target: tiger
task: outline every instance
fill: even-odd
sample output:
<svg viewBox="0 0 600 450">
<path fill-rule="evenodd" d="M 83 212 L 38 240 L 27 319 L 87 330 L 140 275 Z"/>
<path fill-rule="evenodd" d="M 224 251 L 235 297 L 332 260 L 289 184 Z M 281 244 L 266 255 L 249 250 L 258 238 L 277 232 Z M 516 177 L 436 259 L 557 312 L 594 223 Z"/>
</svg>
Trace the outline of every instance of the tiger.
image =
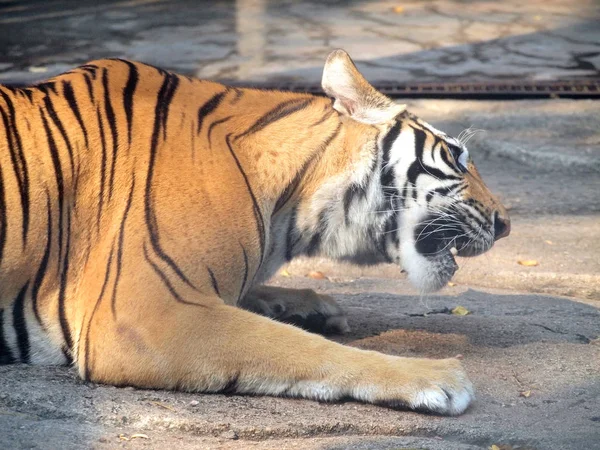
<svg viewBox="0 0 600 450">
<path fill-rule="evenodd" d="M 363 264 L 392 263 L 406 271 L 412 284 L 422 292 L 434 292 L 448 283 L 457 268 L 455 256 L 477 256 L 511 231 L 507 211 L 484 184 L 463 142 L 434 128 L 371 86 L 344 50 L 330 53 L 323 68 L 322 89 L 327 96 L 230 86 L 175 74 L 146 64 L 120 59 L 96 60 L 32 86 L 0 86 L 0 363 L 71 365 L 83 380 L 110 385 L 204 393 L 250 394 L 332 401 L 347 399 L 393 408 L 449 415 L 462 414 L 474 398 L 474 388 L 458 358 L 438 359 L 399 357 L 347 346 L 322 335 L 349 332 L 347 316 L 333 298 L 308 290 L 296 290 L 264 284 L 295 256 L 321 256 Z"/>
</svg>

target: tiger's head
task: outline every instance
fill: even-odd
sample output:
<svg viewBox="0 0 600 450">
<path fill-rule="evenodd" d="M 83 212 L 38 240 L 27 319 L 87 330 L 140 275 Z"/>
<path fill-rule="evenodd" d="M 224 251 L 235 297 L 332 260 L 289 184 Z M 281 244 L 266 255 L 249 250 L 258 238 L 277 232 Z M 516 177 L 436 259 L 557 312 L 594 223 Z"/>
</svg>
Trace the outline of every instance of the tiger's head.
<svg viewBox="0 0 600 450">
<path fill-rule="evenodd" d="M 356 170 L 356 165 L 346 171 L 341 192 L 337 192 L 338 202 L 344 215 L 343 225 L 338 213 L 338 227 L 331 235 L 329 255 L 358 262 L 393 262 L 401 265 L 414 285 L 423 292 L 435 291 L 446 285 L 458 268 L 454 256 L 476 256 L 490 249 L 496 240 L 509 235 L 510 221 L 505 208 L 488 189 L 481 178 L 464 143 L 438 130 L 406 111 L 405 106 L 397 104 L 373 88 L 358 71 L 349 56 L 341 49 L 330 54 L 324 69 L 322 85 L 343 120 L 359 123 L 363 128 L 373 130 L 372 150 L 366 158 L 362 156 L 361 170 Z M 337 213 L 331 211 L 332 219 Z M 352 246 L 349 241 L 359 243 Z"/>
</svg>

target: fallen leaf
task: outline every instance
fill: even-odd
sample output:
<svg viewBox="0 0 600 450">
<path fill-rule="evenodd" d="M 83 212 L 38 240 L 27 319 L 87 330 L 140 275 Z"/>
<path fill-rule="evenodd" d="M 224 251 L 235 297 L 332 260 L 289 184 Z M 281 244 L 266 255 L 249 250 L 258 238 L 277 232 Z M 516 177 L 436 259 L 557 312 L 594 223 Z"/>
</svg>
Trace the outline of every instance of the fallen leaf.
<svg viewBox="0 0 600 450">
<path fill-rule="evenodd" d="M 397 6 L 393 8 L 393 11 L 398 14 L 402 14 L 404 12 L 404 8 L 401 6 Z"/>
<path fill-rule="evenodd" d="M 168 410 L 173 411 L 175 412 L 176 410 L 170 406 L 168 405 L 166 405 L 157 401 L 150 401 L 150 403 Z"/>
<path fill-rule="evenodd" d="M 519 396 L 526 398 L 529 398 L 532 394 L 533 393 L 529 390 L 525 390 L 527 391 L 521 391 L 519 394 Z"/>
<path fill-rule="evenodd" d="M 470 312 L 470 311 L 464 307 L 459 305 L 460 306 L 457 306 L 451 311 L 453 315 L 465 316 L 471 313 Z"/>
<path fill-rule="evenodd" d="M 315 279 L 327 279 L 323 272 L 317 271 L 312 271 L 307 274 L 307 277 Z"/>
<path fill-rule="evenodd" d="M 531 267 L 538 266 L 539 264 L 540 263 L 536 260 L 519 260 L 517 261 L 519 265 Z"/>
<path fill-rule="evenodd" d="M 544 242 L 549 245 L 553 245 L 553 242 L 549 240 L 545 240 Z"/>
<path fill-rule="evenodd" d="M 130 439 L 123 434 L 119 434 L 119 439 L 123 441 L 129 441 Z"/>
<path fill-rule="evenodd" d="M 448 286 L 451 287 L 457 286 L 456 285 L 456 283 L 452 282 L 448 282 Z"/>
<path fill-rule="evenodd" d="M 280 271 L 280 275 L 285 277 L 289 277 L 292 275 L 285 269 L 284 269 Z"/>
<path fill-rule="evenodd" d="M 149 439 L 149 437 L 145 434 L 138 433 L 136 434 L 131 435 L 130 439 L 137 439 L 135 438 L 144 439 Z"/>
<path fill-rule="evenodd" d="M 500 450 L 500 449 L 497 445 L 493 445 L 488 449 L 491 450 Z"/>
</svg>

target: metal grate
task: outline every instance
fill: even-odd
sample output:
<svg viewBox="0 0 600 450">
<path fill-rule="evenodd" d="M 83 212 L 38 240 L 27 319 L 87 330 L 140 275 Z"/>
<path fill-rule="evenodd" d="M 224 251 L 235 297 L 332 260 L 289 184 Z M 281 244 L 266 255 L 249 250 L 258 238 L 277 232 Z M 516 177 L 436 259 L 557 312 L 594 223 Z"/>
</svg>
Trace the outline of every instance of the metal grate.
<svg viewBox="0 0 600 450">
<path fill-rule="evenodd" d="M 578 99 L 600 99 L 600 79 L 586 79 L 582 80 L 554 81 L 524 81 L 453 83 L 408 83 L 404 84 L 390 83 L 375 83 L 375 87 L 385 94 L 395 98 L 426 98 L 449 99 L 491 99 L 506 100 L 529 99 L 565 98 Z M 322 94 L 321 86 L 314 84 L 283 82 L 281 83 L 255 84 L 250 87 Z"/>
</svg>

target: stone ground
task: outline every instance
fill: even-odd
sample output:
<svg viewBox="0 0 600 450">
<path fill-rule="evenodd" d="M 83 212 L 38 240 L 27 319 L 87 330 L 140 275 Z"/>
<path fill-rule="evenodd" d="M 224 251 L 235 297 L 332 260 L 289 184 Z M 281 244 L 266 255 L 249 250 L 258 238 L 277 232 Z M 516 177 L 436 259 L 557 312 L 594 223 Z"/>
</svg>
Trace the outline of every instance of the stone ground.
<svg viewBox="0 0 600 450">
<path fill-rule="evenodd" d="M 597 77 L 600 69 L 600 4 L 593 0 L 504 0 L 500 2 L 447 0 L 326 1 L 264 0 L 213 1 L 183 0 L 80 0 L 76 2 L 64 0 L 1 0 L 0 8 L 0 82 L 38 79 L 64 71 L 91 59 L 115 56 L 138 60 L 197 76 L 255 83 L 285 81 L 314 82 L 320 79 L 323 61 L 332 48 L 343 47 L 358 61 L 359 67 L 371 81 L 470 81 L 496 79 L 546 80 L 579 77 Z"/>
<path fill-rule="evenodd" d="M 287 269 L 290 276 L 277 276 L 273 284 L 309 288 L 332 294 L 348 312 L 353 331 L 339 341 L 392 354 L 443 357 L 461 354 L 478 392 L 475 404 L 462 416 L 451 419 L 352 403 L 327 404 L 278 398 L 202 395 L 117 388 L 80 382 L 70 368 L 0 366 L 0 449 L 162 448 L 283 449 L 485 449 L 495 444 L 501 448 L 600 450 L 600 142 L 600 103 L 592 101 L 513 101 L 509 102 L 424 100 L 409 102 L 409 108 L 441 129 L 455 134 L 469 126 L 486 130 L 472 139 L 469 148 L 485 179 L 510 208 L 514 231 L 486 255 L 462 260 L 453 285 L 434 295 L 421 297 L 412 290 L 397 267 L 381 266 L 365 269 L 319 260 L 296 260 Z M 343 46 L 356 56 L 369 79 L 387 81 L 467 81 L 505 78 L 548 79 L 598 76 L 600 45 L 597 1 L 475 2 L 280 2 L 250 1 L 199 3 L 190 1 L 132 0 L 99 3 L 85 0 L 76 3 L 0 0 L 0 82 L 39 79 L 95 57 L 114 56 L 134 58 L 187 73 L 242 81 L 317 80 L 322 62 L 330 47 Z M 471 312 L 466 317 L 446 313 L 460 304 Z M 318 280 L 304 276 L 312 270 L 321 270 L 328 279 Z M 522 267 L 517 260 L 537 260 L 538 266 Z M 401 5 L 402 13 L 394 13 L 391 8 Z"/>
</svg>

